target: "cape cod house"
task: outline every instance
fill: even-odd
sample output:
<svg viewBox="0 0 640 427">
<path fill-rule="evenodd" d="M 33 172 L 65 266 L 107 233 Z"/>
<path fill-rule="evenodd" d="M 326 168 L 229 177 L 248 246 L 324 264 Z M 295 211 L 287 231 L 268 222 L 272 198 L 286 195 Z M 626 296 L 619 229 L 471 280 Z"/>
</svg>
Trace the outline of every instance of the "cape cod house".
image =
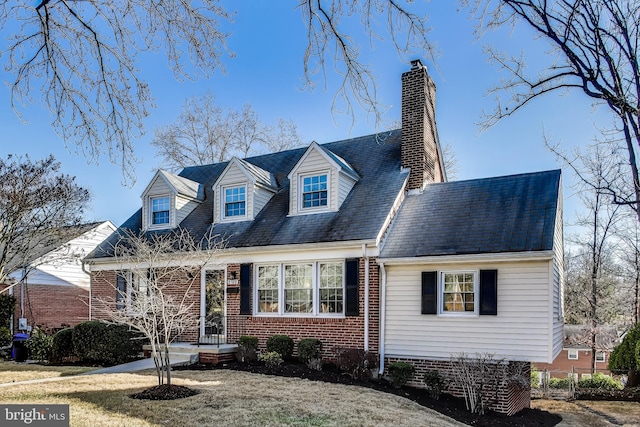
<svg viewBox="0 0 640 427">
<path fill-rule="evenodd" d="M 239 333 L 258 337 L 262 347 L 273 334 L 287 334 L 295 340 L 312 337 L 322 339 L 324 356 L 331 359 L 339 348 L 365 349 L 380 356 L 381 373 L 392 360 L 408 360 L 418 368 L 413 384 L 420 385 L 424 369 L 446 369 L 452 355 L 490 353 L 510 361 L 551 362 L 562 347 L 562 205 L 560 171 L 551 171 L 447 183 L 435 121 L 435 86 L 420 61 L 412 61 L 412 68 L 402 75 L 402 129 L 394 131 L 265 155 L 214 164 L 189 167 L 175 175 L 159 170 L 142 195 L 142 207 L 120 227 L 137 233 L 164 232 L 181 226 L 198 239 L 209 232 L 226 238 L 226 246 L 202 272 L 198 309 L 203 318 L 216 310 L 227 322 L 214 330 L 204 322 L 183 339 L 206 342 L 214 334 L 234 343 Z M 92 273 L 92 295 L 114 298 L 119 275 L 108 245 L 103 245 L 85 260 Z M 511 414 L 529 405 L 529 389 L 503 391 L 493 408 Z"/>
</svg>

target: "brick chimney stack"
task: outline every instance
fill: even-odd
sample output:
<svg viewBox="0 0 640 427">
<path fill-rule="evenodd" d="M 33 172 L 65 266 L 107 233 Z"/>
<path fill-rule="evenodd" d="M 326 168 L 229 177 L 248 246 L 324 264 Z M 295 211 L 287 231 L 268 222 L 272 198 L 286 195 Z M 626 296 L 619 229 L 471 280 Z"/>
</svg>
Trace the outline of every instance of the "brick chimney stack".
<svg viewBox="0 0 640 427">
<path fill-rule="evenodd" d="M 402 168 L 411 168 L 407 189 L 412 190 L 422 190 L 427 183 L 440 182 L 444 181 L 444 175 L 442 171 L 435 117 L 435 85 L 427 73 L 426 67 L 418 60 L 413 60 L 409 71 L 402 74 L 402 136 L 401 159 Z"/>
</svg>

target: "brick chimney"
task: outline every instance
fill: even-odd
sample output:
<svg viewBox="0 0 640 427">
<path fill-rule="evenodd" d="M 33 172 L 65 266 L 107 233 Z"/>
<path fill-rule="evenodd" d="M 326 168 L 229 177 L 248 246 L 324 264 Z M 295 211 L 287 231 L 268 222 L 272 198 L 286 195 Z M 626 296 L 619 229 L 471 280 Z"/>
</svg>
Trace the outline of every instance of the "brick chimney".
<svg viewBox="0 0 640 427">
<path fill-rule="evenodd" d="M 418 60 L 413 60 L 409 71 L 402 74 L 402 135 L 401 162 L 402 168 L 411 168 L 407 190 L 421 190 L 428 183 L 445 181 L 441 163 L 435 117 L 435 85 L 427 73 L 426 67 Z"/>
</svg>

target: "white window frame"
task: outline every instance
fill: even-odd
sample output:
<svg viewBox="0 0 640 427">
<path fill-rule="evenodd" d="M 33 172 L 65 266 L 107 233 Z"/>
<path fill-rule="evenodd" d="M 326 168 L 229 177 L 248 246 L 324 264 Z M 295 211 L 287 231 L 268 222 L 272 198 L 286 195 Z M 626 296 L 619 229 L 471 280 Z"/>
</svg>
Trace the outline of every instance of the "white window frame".
<svg viewBox="0 0 640 427">
<path fill-rule="evenodd" d="M 331 192 L 331 170 L 323 170 L 321 171 L 317 171 L 306 173 L 302 173 L 298 175 L 298 211 L 302 213 L 312 213 L 329 211 L 331 208 L 332 193 Z M 304 207 L 304 179 L 323 175 L 326 176 L 326 180 L 327 204 L 323 206 L 309 207 Z"/>
<path fill-rule="evenodd" d="M 568 360 L 578 360 L 579 358 L 579 350 L 577 349 L 568 349 L 568 353 L 567 354 Z"/>
<path fill-rule="evenodd" d="M 232 221 L 244 220 L 248 218 L 249 200 L 249 196 L 248 189 L 246 183 L 239 183 L 235 184 L 225 185 L 221 187 L 220 196 L 220 217 L 223 221 L 234 222 Z M 234 215 L 228 216 L 226 213 L 226 191 L 229 190 L 238 189 L 243 187 L 244 191 L 244 197 L 245 211 L 244 215 Z"/>
<path fill-rule="evenodd" d="M 319 317 L 340 318 L 345 317 L 346 300 L 346 264 L 344 259 L 330 259 L 331 260 L 263 263 L 255 264 L 253 283 L 255 284 L 253 292 L 253 315 L 257 316 L 274 317 Z M 311 265 L 312 269 L 312 302 L 311 300 L 312 310 L 309 312 L 286 312 L 286 290 L 284 286 L 285 276 L 285 268 L 292 265 Z M 320 264 L 342 264 L 342 311 L 333 313 L 327 312 L 322 312 L 320 304 Z M 259 288 L 259 274 L 260 268 L 266 266 L 277 266 L 278 270 L 278 311 L 266 312 L 260 311 Z"/>
<path fill-rule="evenodd" d="M 596 351 L 595 361 L 599 363 L 604 363 L 606 360 L 606 355 L 604 351 Z M 602 357 L 599 357 L 600 356 Z"/>
<path fill-rule="evenodd" d="M 448 270 L 438 272 L 438 315 L 444 316 L 461 317 L 475 317 L 479 316 L 479 270 Z M 448 274 L 473 274 L 474 304 L 474 311 L 448 311 L 444 310 L 444 306 L 445 302 L 444 298 L 445 278 Z"/>
<path fill-rule="evenodd" d="M 149 196 L 148 208 L 149 210 L 148 220 L 149 224 L 149 228 L 166 228 L 171 226 L 173 216 L 172 207 L 172 197 L 169 193 L 164 195 L 159 195 Z M 169 203 L 168 216 L 168 222 L 164 223 L 154 223 L 154 215 L 153 204 L 154 200 L 158 200 L 161 199 L 167 199 Z M 158 212 L 164 212 L 163 210 Z"/>
</svg>

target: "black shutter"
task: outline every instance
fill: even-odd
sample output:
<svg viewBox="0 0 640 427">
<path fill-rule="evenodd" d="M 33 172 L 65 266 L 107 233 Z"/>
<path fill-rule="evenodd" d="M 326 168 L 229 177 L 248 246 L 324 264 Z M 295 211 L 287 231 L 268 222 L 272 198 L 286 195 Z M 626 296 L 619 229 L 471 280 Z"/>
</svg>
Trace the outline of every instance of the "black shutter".
<svg viewBox="0 0 640 427">
<path fill-rule="evenodd" d="M 437 305 L 438 301 L 437 294 L 437 271 L 430 271 L 428 272 L 422 272 L 422 307 L 421 314 L 437 314 Z"/>
<path fill-rule="evenodd" d="M 126 277 L 126 272 L 118 271 L 116 281 L 116 295 L 115 299 L 116 305 L 116 310 L 123 310 L 125 306 L 127 287 L 126 289 L 127 284 Z"/>
<path fill-rule="evenodd" d="M 480 293 L 479 298 L 480 302 L 479 313 L 481 315 L 497 315 L 497 270 L 480 270 Z"/>
<path fill-rule="evenodd" d="M 240 269 L 240 314 L 245 315 L 251 315 L 251 264 L 241 264 Z"/>
<path fill-rule="evenodd" d="M 346 259 L 346 275 L 345 316 L 359 316 L 359 259 Z"/>
</svg>

